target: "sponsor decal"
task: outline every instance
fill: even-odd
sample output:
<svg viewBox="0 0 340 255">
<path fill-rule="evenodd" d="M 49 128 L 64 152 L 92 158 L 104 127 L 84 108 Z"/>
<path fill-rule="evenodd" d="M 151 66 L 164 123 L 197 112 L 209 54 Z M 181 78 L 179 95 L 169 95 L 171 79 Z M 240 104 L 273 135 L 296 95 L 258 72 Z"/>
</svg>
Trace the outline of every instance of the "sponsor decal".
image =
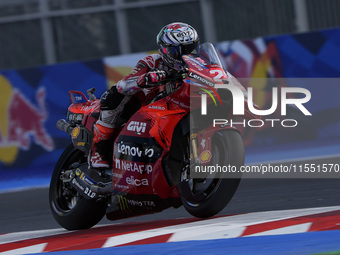
<svg viewBox="0 0 340 255">
<path fill-rule="evenodd" d="M 86 190 L 85 189 L 83 186 L 78 183 L 76 179 L 72 179 L 72 184 L 73 184 L 77 187 L 82 191 Z"/>
<path fill-rule="evenodd" d="M 153 202 L 155 201 L 148 201 L 144 200 L 142 201 L 130 199 L 127 199 L 127 202 L 129 205 L 141 207 L 156 207 L 155 203 Z"/>
<path fill-rule="evenodd" d="M 80 114 L 69 112 L 68 111 L 68 115 L 67 117 L 68 121 L 75 122 L 81 122 L 83 118 L 83 114 L 82 113 Z"/>
<path fill-rule="evenodd" d="M 117 189 L 127 190 L 129 187 L 125 185 L 118 184 L 114 184 L 114 187 Z"/>
<path fill-rule="evenodd" d="M 95 107 L 95 105 L 89 105 L 91 106 L 87 105 L 86 106 L 82 106 L 81 109 L 82 112 L 86 112 L 94 109 Z"/>
<path fill-rule="evenodd" d="M 97 183 L 91 179 L 83 172 L 78 168 L 77 168 L 75 172 L 76 176 L 79 176 L 79 180 L 80 179 L 86 183 L 91 186 L 92 185 L 93 185 Z"/>
<path fill-rule="evenodd" d="M 146 209 L 152 209 L 156 207 L 154 201 L 145 200 L 141 200 L 127 199 L 125 196 L 117 195 L 119 206 L 121 211 L 127 214 L 133 213 L 132 212 L 133 208 L 132 210 L 131 206 L 134 207 L 138 207 Z"/>
<path fill-rule="evenodd" d="M 180 102 L 172 98 L 171 97 L 171 101 L 176 104 L 179 104 Z"/>
<path fill-rule="evenodd" d="M 148 186 L 149 184 L 149 183 L 148 179 L 144 178 L 145 179 L 138 179 L 133 176 L 129 176 L 131 177 L 126 177 L 126 183 L 129 185 L 138 186 L 136 187 L 143 186 Z"/>
<path fill-rule="evenodd" d="M 119 206 L 121 211 L 127 214 L 130 214 L 131 212 L 131 208 L 130 210 L 129 206 L 127 202 L 127 199 L 123 196 L 117 195 L 118 200 L 119 202 Z"/>
<path fill-rule="evenodd" d="M 78 167 L 76 170 L 76 175 L 79 176 L 80 176 L 82 172 Z"/>
<path fill-rule="evenodd" d="M 71 101 L 74 103 L 85 103 L 86 101 L 84 97 L 80 94 L 76 92 L 72 93 L 74 92 L 70 93 L 71 95 Z"/>
<path fill-rule="evenodd" d="M 80 133 L 80 128 L 79 127 L 75 127 L 72 131 L 71 135 L 73 139 L 76 139 Z"/>
<path fill-rule="evenodd" d="M 89 178 L 89 177 L 84 174 L 86 173 L 82 173 L 80 176 L 80 179 L 86 183 L 91 186 L 92 185 L 96 184 L 96 182 Z"/>
<path fill-rule="evenodd" d="M 193 40 L 194 32 L 189 30 L 185 31 L 181 31 L 181 32 L 174 31 L 173 35 L 175 35 L 178 41 L 184 43 L 189 42 L 187 41 L 191 41 Z"/>
<path fill-rule="evenodd" d="M 207 67 L 206 67 L 201 63 L 195 61 L 195 60 L 185 56 L 185 60 L 194 66 L 195 66 L 196 69 L 200 71 L 204 71 L 202 70 L 207 69 Z"/>
<path fill-rule="evenodd" d="M 148 108 L 158 110 L 165 110 L 166 108 L 162 106 L 149 105 Z"/>
<path fill-rule="evenodd" d="M 187 31 L 183 31 L 176 33 L 176 37 L 185 37 L 192 36 L 193 35 L 193 31 L 189 30 Z"/>
<path fill-rule="evenodd" d="M 200 159 L 201 163 L 206 163 L 210 161 L 212 156 L 211 152 L 207 150 L 206 150 L 202 152 L 200 156 Z"/>
<path fill-rule="evenodd" d="M 87 187 L 86 186 L 84 193 L 91 198 L 94 198 L 96 195 L 97 194 L 93 192 Z"/>
<path fill-rule="evenodd" d="M 202 139 L 201 144 L 201 145 L 204 150 L 206 143 L 206 139 Z"/>
<path fill-rule="evenodd" d="M 145 174 L 145 173 L 149 174 L 152 173 L 153 169 L 154 168 L 150 165 L 149 164 L 145 165 L 140 163 L 123 160 L 116 159 L 115 162 L 115 167 L 118 169 L 125 170 L 123 171 L 137 172 L 141 174 Z"/>
<path fill-rule="evenodd" d="M 145 133 L 146 129 L 147 123 L 144 122 L 132 121 L 128 124 L 127 129 L 127 130 L 132 131 L 133 131 L 137 134 L 139 135 L 143 133 Z"/>
<path fill-rule="evenodd" d="M 155 144 L 155 140 L 152 138 L 148 138 L 140 136 L 129 136 L 123 135 L 119 137 L 119 139 L 114 145 L 114 154 L 116 159 L 127 160 L 143 163 L 154 163 L 161 155 L 162 149 Z"/>
<path fill-rule="evenodd" d="M 180 102 L 172 98 L 171 97 L 170 101 L 178 105 L 179 105 L 184 108 L 190 109 L 190 106 L 187 105 L 182 102 Z"/>
<path fill-rule="evenodd" d="M 207 85 L 211 87 L 215 86 L 214 85 L 214 83 L 199 75 L 193 72 L 189 72 L 189 77 L 194 79 Z"/>
<path fill-rule="evenodd" d="M 142 149 L 136 146 L 127 145 L 126 146 L 122 140 L 121 142 L 117 144 L 117 150 L 119 154 L 130 156 L 137 156 L 139 157 L 146 156 L 150 158 L 154 155 L 154 149 L 152 148 L 148 148 Z"/>
<path fill-rule="evenodd" d="M 84 142 L 76 142 L 75 145 L 78 146 L 83 146 L 84 147 L 86 143 Z"/>
<path fill-rule="evenodd" d="M 73 184 L 81 191 L 86 195 L 91 198 L 94 198 L 96 195 L 97 194 L 93 192 L 87 187 L 82 186 L 74 177 L 72 180 L 72 184 Z M 76 170 L 76 176 L 78 176 L 80 180 L 81 180 L 85 183 L 91 186 L 92 185 L 97 183 L 95 182 L 87 176 L 86 176 L 84 172 L 82 172 L 79 168 L 77 169 Z"/>
<path fill-rule="evenodd" d="M 184 108 L 190 109 L 190 106 L 187 105 L 182 102 L 180 102 L 180 106 Z"/>
</svg>

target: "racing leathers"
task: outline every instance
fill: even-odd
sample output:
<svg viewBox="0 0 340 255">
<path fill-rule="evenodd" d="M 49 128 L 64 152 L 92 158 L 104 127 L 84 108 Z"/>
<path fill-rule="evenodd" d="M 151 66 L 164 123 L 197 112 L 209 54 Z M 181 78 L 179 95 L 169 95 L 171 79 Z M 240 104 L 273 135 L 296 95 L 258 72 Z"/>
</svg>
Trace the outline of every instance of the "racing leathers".
<svg viewBox="0 0 340 255">
<path fill-rule="evenodd" d="M 150 88 L 144 87 L 148 84 L 157 83 L 165 78 L 167 72 L 170 68 L 165 65 L 160 54 L 152 54 L 141 59 L 130 73 L 116 84 L 101 95 L 101 110 L 99 120 L 94 124 L 93 141 L 90 156 L 90 162 L 93 168 L 110 168 L 110 157 L 112 154 L 112 143 L 118 134 L 120 130 L 119 128 L 130 119 L 135 112 L 139 110 L 143 102 L 146 102 L 154 97 L 162 88 L 162 86 L 158 86 Z"/>
</svg>

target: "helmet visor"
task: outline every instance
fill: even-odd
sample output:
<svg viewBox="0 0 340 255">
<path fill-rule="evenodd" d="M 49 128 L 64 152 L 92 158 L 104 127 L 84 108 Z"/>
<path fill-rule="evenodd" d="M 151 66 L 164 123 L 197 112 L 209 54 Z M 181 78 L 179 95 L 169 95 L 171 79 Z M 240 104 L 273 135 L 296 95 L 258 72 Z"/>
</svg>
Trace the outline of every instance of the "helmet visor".
<svg viewBox="0 0 340 255">
<path fill-rule="evenodd" d="M 199 42 L 193 42 L 193 43 L 186 45 L 182 45 L 181 48 L 181 55 L 186 55 L 191 53 L 199 46 Z"/>
<path fill-rule="evenodd" d="M 199 43 L 197 42 L 192 43 L 186 45 L 170 46 L 163 48 L 163 53 L 164 53 L 170 56 L 175 59 L 181 60 L 181 56 L 184 55 L 190 54 L 198 45 Z"/>
</svg>

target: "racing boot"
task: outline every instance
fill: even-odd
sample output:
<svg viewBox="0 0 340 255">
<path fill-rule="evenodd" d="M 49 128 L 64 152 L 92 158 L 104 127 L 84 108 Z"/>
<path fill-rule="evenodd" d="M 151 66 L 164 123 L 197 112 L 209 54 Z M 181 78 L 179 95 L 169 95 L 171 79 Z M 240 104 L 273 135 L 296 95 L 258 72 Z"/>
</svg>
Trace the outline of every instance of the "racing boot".
<svg viewBox="0 0 340 255">
<path fill-rule="evenodd" d="M 102 125 L 98 123 L 96 123 L 95 125 L 94 123 L 93 134 L 93 140 L 91 150 L 89 156 L 89 160 L 92 167 L 93 168 L 102 169 L 106 169 L 110 168 L 109 157 L 110 152 L 112 152 L 112 137 L 114 132 L 114 128 L 109 128 Z"/>
</svg>

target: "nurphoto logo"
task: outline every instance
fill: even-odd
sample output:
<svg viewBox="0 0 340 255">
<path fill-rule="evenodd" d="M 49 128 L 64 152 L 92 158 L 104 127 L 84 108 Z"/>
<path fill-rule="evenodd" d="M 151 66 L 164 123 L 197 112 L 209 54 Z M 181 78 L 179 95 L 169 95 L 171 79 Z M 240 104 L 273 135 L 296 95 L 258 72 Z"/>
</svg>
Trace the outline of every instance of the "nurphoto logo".
<svg viewBox="0 0 340 255">
<path fill-rule="evenodd" d="M 274 87 L 272 89 L 272 103 L 270 109 L 259 109 L 254 103 L 253 99 L 254 95 L 252 86 L 247 88 L 247 97 L 245 94 L 240 88 L 231 84 L 214 84 L 212 89 L 222 105 L 222 103 L 215 89 L 228 89 L 231 93 L 233 101 L 232 108 L 234 116 L 240 116 L 245 114 L 245 102 L 247 102 L 248 109 L 253 115 L 262 116 L 267 116 L 273 114 L 279 108 L 279 93 L 281 97 L 280 102 L 281 116 L 287 116 L 287 104 L 298 109 L 306 116 L 310 116 L 312 115 L 307 109 L 304 104 L 310 101 L 311 97 L 310 91 L 304 88 L 296 87 L 280 87 L 282 88 Z M 265 122 L 269 122 L 273 128 L 276 122 L 280 122 L 283 127 L 294 127 L 299 123 L 294 119 L 260 119 L 243 120 L 242 122 L 233 122 L 233 120 L 221 119 L 213 119 L 213 125 L 230 125 L 241 124 L 245 126 L 248 124 L 249 127 L 259 127 L 263 126 Z M 209 94 L 216 106 L 216 101 L 213 96 L 209 91 L 203 90 L 207 93 L 201 93 L 201 115 L 207 115 L 207 95 Z M 294 95 L 297 97 L 291 96 L 289 97 L 288 94 Z"/>
</svg>

